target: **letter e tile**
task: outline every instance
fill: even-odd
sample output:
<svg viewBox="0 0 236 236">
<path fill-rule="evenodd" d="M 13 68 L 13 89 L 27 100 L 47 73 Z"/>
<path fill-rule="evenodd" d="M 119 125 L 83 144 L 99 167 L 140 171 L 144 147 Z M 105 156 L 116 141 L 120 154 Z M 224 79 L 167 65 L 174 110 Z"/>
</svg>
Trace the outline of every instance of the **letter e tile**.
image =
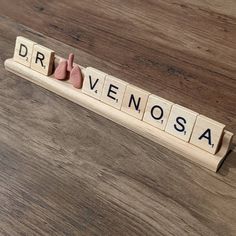
<svg viewBox="0 0 236 236">
<path fill-rule="evenodd" d="M 14 60 L 15 61 L 28 67 L 30 67 L 31 60 L 32 56 L 33 48 L 36 43 L 28 39 L 21 36 L 18 36 L 16 39 L 14 54 L 13 58 Z"/>
<path fill-rule="evenodd" d="M 50 76 L 53 72 L 53 68 L 54 60 L 55 53 L 52 50 L 37 44 L 38 45 L 34 45 L 33 49 L 33 53 L 31 63 L 31 68 L 36 71 L 44 75 Z"/>
<path fill-rule="evenodd" d="M 128 83 L 117 78 L 109 75 L 107 75 L 105 79 L 105 81 L 102 93 L 101 100 L 103 102 L 107 104 L 116 108 L 116 109 L 120 109 L 122 104 L 122 103 L 126 88 L 128 84 Z"/>
</svg>

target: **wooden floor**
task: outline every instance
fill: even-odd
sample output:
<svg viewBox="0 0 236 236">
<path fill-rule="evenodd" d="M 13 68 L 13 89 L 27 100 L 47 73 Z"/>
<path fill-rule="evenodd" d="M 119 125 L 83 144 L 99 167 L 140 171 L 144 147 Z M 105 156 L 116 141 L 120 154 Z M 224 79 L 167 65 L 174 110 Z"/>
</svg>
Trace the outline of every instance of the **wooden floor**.
<svg viewBox="0 0 236 236">
<path fill-rule="evenodd" d="M 226 124 L 228 129 L 236 134 L 236 2 L 232 0 L 183 0 L 115 1 L 101 0 L 77 1 L 55 0 L 49 1 L 27 0 L 0 0 L 0 206 L 0 235 L 8 236 L 23 235 L 156 235 L 214 235 L 232 236 L 236 235 L 236 150 L 230 154 L 217 174 L 204 169 L 163 147 L 145 139 L 110 121 L 6 71 L 3 66 L 4 59 L 12 57 L 16 35 L 23 35 L 54 50 L 61 56 L 67 56 L 69 52 L 74 52 L 78 63 L 95 67 L 167 99 L 187 107 Z"/>
</svg>

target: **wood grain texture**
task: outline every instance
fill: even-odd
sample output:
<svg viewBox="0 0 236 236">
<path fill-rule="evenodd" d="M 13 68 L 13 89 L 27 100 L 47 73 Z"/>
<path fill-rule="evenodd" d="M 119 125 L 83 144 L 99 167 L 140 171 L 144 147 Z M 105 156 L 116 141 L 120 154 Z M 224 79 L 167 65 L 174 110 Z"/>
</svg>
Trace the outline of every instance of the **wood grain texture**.
<svg viewBox="0 0 236 236">
<path fill-rule="evenodd" d="M 80 90 L 76 89 L 68 82 L 57 80 L 51 77 L 45 76 L 11 59 L 6 59 L 4 65 L 6 70 L 13 73 L 18 76 L 38 85 L 91 111 L 96 113 L 140 135 L 181 155 L 189 160 L 215 172 L 217 171 L 226 157 L 230 150 L 233 136 L 233 133 L 226 130 L 223 131 L 220 147 L 215 155 L 209 153 L 193 145 L 173 136 L 173 135 L 159 129 L 155 129 L 150 125 L 136 118 L 132 117 L 131 113 L 124 112 L 105 104 L 98 100 L 85 94 Z M 128 85 L 128 89 L 136 95 L 144 96 L 147 92 Z M 56 56 L 55 61 L 61 60 Z M 186 112 L 186 108 L 184 108 L 184 112 Z"/>
<path fill-rule="evenodd" d="M 0 188 L 0 234 L 5 235 L 181 235 L 236 235 L 236 152 L 231 152 L 218 174 L 207 171 L 187 161 L 164 147 L 155 144 L 103 118 L 53 94 L 4 70 L 3 63 L 6 58 L 13 56 L 15 37 L 20 34 L 55 50 L 59 54 L 66 57 L 72 50 L 75 54 L 75 61 L 85 66 L 90 65 L 174 102 L 178 103 L 226 124 L 230 131 L 236 131 L 235 90 L 235 24 L 234 1 L 221 2 L 217 1 L 186 1 L 180 0 L 177 4 L 171 1 L 71 1 L 70 5 L 62 1 L 10 1 L 1 0 L 0 17 Z"/>
<path fill-rule="evenodd" d="M 229 9 L 235 9 L 236 5 L 235 1 L 213 2 L 202 0 L 193 0 L 189 1 L 181 0 L 177 2 L 172 0 L 163 1 L 159 0 L 143 1 L 126 1 L 126 3 L 119 1 L 96 1 L 92 0 L 80 1 L 60 1 L 56 0 L 48 1 L 22 1 L 12 0 L 10 5 L 7 0 L 1 0 L 0 14 L 9 16 L 15 20 L 51 37 L 82 50 L 100 59 L 99 63 L 89 65 L 102 70 L 106 72 L 169 100 L 184 106 L 227 125 L 232 132 L 236 134 L 236 114 L 235 97 L 236 85 L 235 80 L 236 56 L 236 46 L 234 40 L 236 36 L 236 31 L 234 15 Z M 105 61 L 113 64 L 112 68 L 107 67 L 104 63 Z"/>
</svg>

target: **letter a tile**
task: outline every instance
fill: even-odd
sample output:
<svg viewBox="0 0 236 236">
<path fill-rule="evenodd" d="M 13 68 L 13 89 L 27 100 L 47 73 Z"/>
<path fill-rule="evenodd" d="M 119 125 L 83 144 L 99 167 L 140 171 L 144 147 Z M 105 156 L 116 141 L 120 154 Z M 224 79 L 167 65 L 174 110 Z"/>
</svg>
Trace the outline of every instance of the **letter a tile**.
<svg viewBox="0 0 236 236">
<path fill-rule="evenodd" d="M 215 121 L 200 114 L 197 118 L 196 124 L 195 124 L 191 138 L 190 143 L 194 144 L 194 145 L 199 147 L 210 153 L 215 154 L 218 149 L 219 145 L 225 126 L 225 125 Z"/>
</svg>

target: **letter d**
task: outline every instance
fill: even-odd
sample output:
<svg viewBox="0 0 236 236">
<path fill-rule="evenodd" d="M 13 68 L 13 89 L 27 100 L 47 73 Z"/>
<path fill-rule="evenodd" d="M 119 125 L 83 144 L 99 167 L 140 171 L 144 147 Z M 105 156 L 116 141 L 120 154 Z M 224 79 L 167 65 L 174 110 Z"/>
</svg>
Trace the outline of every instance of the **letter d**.
<svg viewBox="0 0 236 236">
<path fill-rule="evenodd" d="M 28 50 L 26 46 L 25 45 L 21 43 L 20 46 L 19 55 L 22 57 L 26 57 L 27 53 L 28 55 Z"/>
</svg>

